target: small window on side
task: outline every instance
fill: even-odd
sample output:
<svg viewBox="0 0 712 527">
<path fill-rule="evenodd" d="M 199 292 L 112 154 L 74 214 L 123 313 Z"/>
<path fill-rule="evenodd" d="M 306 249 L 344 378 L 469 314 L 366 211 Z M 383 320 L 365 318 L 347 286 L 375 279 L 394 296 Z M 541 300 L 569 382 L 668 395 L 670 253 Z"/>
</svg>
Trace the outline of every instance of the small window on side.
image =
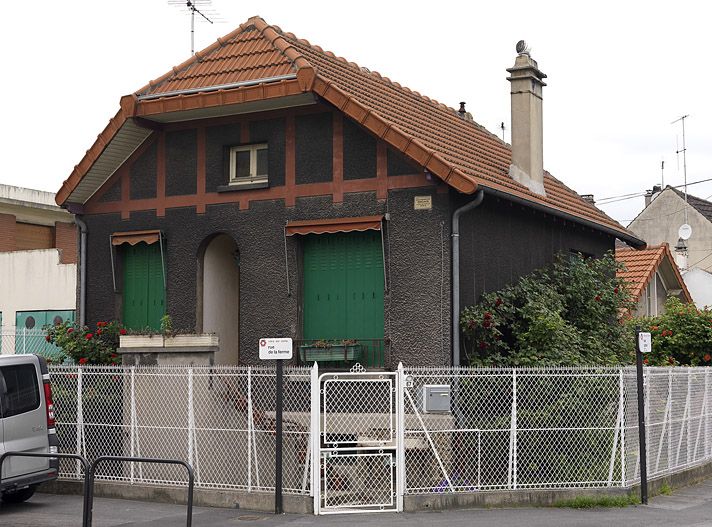
<svg viewBox="0 0 712 527">
<path fill-rule="evenodd" d="M 268 151 L 267 144 L 255 144 L 251 145 L 234 146 L 229 149 L 229 186 L 237 186 L 268 182 Z"/>
<path fill-rule="evenodd" d="M 34 410 L 38 408 L 40 404 L 40 398 L 37 375 L 34 365 L 30 364 L 22 364 L 20 365 L 7 366 L 0 368 L 0 374 L 3 377 L 6 391 L 2 405 L 3 413 L 3 418 L 9 417 Z"/>
</svg>

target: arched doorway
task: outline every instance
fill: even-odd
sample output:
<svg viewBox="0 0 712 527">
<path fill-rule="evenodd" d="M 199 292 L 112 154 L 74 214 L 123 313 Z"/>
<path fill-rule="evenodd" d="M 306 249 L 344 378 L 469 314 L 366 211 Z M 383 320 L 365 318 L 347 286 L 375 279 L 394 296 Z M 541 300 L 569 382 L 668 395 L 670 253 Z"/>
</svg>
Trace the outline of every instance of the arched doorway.
<svg viewBox="0 0 712 527">
<path fill-rule="evenodd" d="M 219 234 L 208 240 L 203 252 L 199 278 L 202 285 L 199 291 L 199 321 L 202 321 L 202 331 L 206 333 L 214 333 L 218 335 L 220 340 L 220 350 L 215 357 L 215 364 L 238 364 L 239 354 L 239 255 L 236 243 L 229 235 Z"/>
</svg>

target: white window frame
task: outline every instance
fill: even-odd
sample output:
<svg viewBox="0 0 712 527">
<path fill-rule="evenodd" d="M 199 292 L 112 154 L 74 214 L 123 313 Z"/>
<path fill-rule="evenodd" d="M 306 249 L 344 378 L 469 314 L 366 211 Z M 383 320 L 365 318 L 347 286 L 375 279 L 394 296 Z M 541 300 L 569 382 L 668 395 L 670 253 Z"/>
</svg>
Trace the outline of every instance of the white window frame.
<svg viewBox="0 0 712 527">
<path fill-rule="evenodd" d="M 268 150 L 268 145 L 265 143 L 253 144 L 229 147 L 229 185 L 236 185 L 258 183 L 264 183 L 268 182 L 268 174 L 256 174 L 257 170 L 257 152 L 261 150 Z M 250 152 L 250 175 L 247 177 L 237 177 L 237 152 Z"/>
</svg>

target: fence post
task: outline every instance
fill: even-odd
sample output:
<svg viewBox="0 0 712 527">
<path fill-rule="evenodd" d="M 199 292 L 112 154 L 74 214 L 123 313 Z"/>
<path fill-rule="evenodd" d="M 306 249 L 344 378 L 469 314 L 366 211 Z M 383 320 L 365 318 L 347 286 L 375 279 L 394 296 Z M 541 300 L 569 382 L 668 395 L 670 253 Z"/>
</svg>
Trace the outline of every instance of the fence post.
<svg viewBox="0 0 712 527">
<path fill-rule="evenodd" d="M 510 488 L 517 489 L 517 378 L 516 369 L 512 369 L 512 401 L 510 425 L 510 447 L 509 456 L 508 479 L 508 484 Z"/>
<path fill-rule="evenodd" d="M 396 388 L 396 467 L 397 472 L 396 477 L 397 509 L 398 513 L 403 511 L 404 492 L 406 483 L 405 458 L 404 437 L 405 420 L 404 411 L 405 374 L 402 362 L 400 361 L 397 369 Z"/>
<path fill-rule="evenodd" d="M 672 469 L 672 453 L 673 441 L 672 437 L 673 425 L 674 422 L 672 414 L 673 383 L 672 368 L 669 368 L 668 375 L 668 389 L 669 397 L 668 401 L 669 405 L 669 410 L 668 415 L 669 423 L 667 441 L 668 458 L 667 459 L 667 472 L 670 473 Z"/>
<path fill-rule="evenodd" d="M 135 436 L 137 432 L 137 428 L 135 406 L 135 366 L 131 366 L 130 369 L 130 457 L 136 457 L 135 446 Z M 130 480 L 133 485 L 135 479 L 135 464 L 132 460 L 130 464 Z"/>
<path fill-rule="evenodd" d="M 193 407 L 192 403 L 193 399 L 193 368 L 189 368 L 187 377 L 188 381 L 187 408 L 187 422 L 188 456 L 188 463 L 195 466 L 194 462 L 195 448 L 193 430 L 194 421 L 193 420 Z"/>
<path fill-rule="evenodd" d="M 248 492 L 252 492 L 252 482 L 251 478 L 252 474 L 252 407 L 251 380 L 252 367 L 248 365 L 247 374 L 247 448 L 248 478 Z"/>
<path fill-rule="evenodd" d="M 315 361 L 310 371 L 311 405 L 311 410 L 310 414 L 311 422 L 311 445 L 310 449 L 311 457 L 311 468 L 312 482 L 310 491 L 310 495 L 313 496 L 313 508 L 315 516 L 320 513 L 320 501 L 321 481 L 320 444 L 321 430 L 320 411 L 321 405 L 320 386 L 318 366 Z"/>
<path fill-rule="evenodd" d="M 710 430 L 709 417 L 710 412 L 709 403 L 709 368 L 705 372 L 705 391 L 706 395 L 705 402 L 705 428 L 706 432 L 704 438 L 705 436 L 705 447 L 706 457 L 710 458 L 711 451 L 710 447 L 712 446 L 712 438 L 709 436 L 712 434 L 712 430 Z"/>
<path fill-rule="evenodd" d="M 82 397 L 82 367 L 78 365 L 77 374 L 77 420 L 76 443 L 76 454 L 81 456 L 83 452 L 86 458 L 84 436 L 83 402 Z M 76 475 L 78 479 L 80 476 L 80 461 L 77 459 L 76 468 Z"/>
</svg>

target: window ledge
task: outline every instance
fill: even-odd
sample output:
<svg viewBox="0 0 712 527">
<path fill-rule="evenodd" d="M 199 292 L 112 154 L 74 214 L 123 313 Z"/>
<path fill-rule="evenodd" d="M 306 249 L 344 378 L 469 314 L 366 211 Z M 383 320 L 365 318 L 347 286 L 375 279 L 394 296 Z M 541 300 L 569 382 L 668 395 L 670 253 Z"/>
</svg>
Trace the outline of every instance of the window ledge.
<svg viewBox="0 0 712 527">
<path fill-rule="evenodd" d="M 253 181 L 237 182 L 226 185 L 218 186 L 217 188 L 217 192 L 230 192 L 246 190 L 255 189 L 269 188 L 269 183 L 266 179 L 262 181 Z"/>
</svg>

